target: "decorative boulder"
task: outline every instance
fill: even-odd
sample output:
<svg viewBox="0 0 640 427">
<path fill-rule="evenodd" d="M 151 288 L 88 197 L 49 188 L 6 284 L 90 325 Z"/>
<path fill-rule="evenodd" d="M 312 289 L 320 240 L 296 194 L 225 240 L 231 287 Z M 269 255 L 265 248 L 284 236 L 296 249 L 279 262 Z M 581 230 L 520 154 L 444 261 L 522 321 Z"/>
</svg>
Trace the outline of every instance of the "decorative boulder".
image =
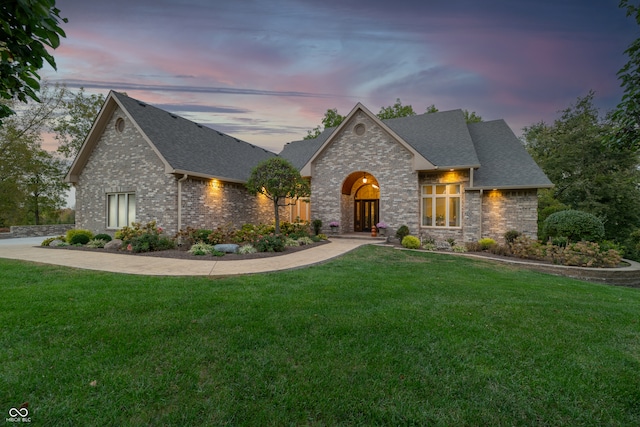
<svg viewBox="0 0 640 427">
<path fill-rule="evenodd" d="M 54 239 L 56 240 L 51 241 L 48 246 L 52 247 L 56 247 L 60 246 L 65 245 L 65 244 L 66 243 L 59 239 Z"/>
<path fill-rule="evenodd" d="M 111 250 L 117 250 L 121 248 L 123 243 L 122 240 L 118 239 L 114 239 L 109 242 L 105 244 L 104 249 Z"/>
<path fill-rule="evenodd" d="M 235 244 L 216 244 L 218 245 L 214 245 L 214 250 L 215 250 L 219 252 L 230 253 L 235 253 L 238 251 L 239 245 Z"/>
</svg>

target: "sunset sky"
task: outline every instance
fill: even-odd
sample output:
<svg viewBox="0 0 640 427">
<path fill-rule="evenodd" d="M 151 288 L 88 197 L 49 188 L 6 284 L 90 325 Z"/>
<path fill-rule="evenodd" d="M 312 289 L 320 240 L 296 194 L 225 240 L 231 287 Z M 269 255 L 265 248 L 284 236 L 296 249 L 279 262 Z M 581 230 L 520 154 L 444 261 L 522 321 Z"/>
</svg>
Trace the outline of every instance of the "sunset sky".
<svg viewBox="0 0 640 427">
<path fill-rule="evenodd" d="M 328 108 L 336 108 L 345 115 L 360 101 L 374 113 L 400 99 L 421 114 L 432 103 L 442 111 L 459 108 L 475 111 L 486 120 L 504 118 L 518 136 L 522 128 L 542 120 L 549 122 L 579 97 L 594 89 L 598 106 L 605 112 L 616 106 L 622 94 L 616 74 L 626 61 L 624 50 L 639 34 L 639 27 L 618 8 L 618 0 L 422 0 L 418 1 L 340 0 L 191 1 L 151 0 L 57 0 L 56 5 L 70 22 L 62 25 L 68 36 L 54 53 L 58 67 L 57 73 L 50 69 L 41 73 L 48 81 L 64 83 L 70 90 L 84 87 L 87 92 L 107 94 L 110 88 L 278 153 L 286 142 L 301 139 L 318 124 Z"/>
</svg>

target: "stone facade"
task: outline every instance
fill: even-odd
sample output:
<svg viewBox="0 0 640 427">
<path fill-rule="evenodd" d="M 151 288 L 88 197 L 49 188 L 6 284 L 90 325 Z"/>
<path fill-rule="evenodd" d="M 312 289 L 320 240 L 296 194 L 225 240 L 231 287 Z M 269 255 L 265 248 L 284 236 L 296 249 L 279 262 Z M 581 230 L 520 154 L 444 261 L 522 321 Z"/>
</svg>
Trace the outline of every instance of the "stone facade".
<svg viewBox="0 0 640 427">
<path fill-rule="evenodd" d="M 0 239 L 9 238 L 39 237 L 64 235 L 69 230 L 75 228 L 75 224 L 53 224 L 49 225 L 38 225 L 16 226 L 10 226 L 10 232 L 6 233 L 0 233 Z"/>
<path fill-rule="evenodd" d="M 88 229 L 96 233 L 114 234 L 116 229 L 107 228 L 107 195 L 115 193 L 134 193 L 136 198 L 136 221 L 144 224 L 153 220 L 171 236 L 178 231 L 178 177 L 165 173 L 165 165 L 148 142 L 120 109 L 116 109 L 82 171 L 76 186 L 76 228 Z M 182 185 L 182 227 L 209 228 L 230 224 L 237 226 L 247 223 L 271 223 L 273 219 L 273 208 L 270 199 L 252 196 L 243 185 L 216 181 L 187 179 Z M 288 220 L 287 209 L 283 208 L 281 220 Z"/>
<path fill-rule="evenodd" d="M 538 203 L 537 190 L 504 190 L 484 191 L 482 199 L 482 237 L 490 237 L 500 243 L 504 243 L 504 232 L 511 230 L 515 230 L 535 239 L 537 238 L 537 223 L 538 215 L 537 211 Z"/>
<path fill-rule="evenodd" d="M 330 233 L 329 222 L 340 221 L 340 233 L 353 232 L 354 194 L 342 194 L 343 184 L 351 174 L 365 171 L 378 182 L 380 194 L 379 205 L 379 219 L 387 223 L 394 230 L 401 225 L 406 224 L 415 231 L 418 226 L 419 209 L 418 198 L 418 174 L 412 170 L 412 155 L 366 115 L 360 111 L 343 128 L 340 134 L 333 137 L 332 143 L 315 160 L 312 171 L 311 190 L 311 218 L 323 220 L 323 232 Z M 364 133 L 358 136 L 354 129 L 359 124 L 364 124 Z"/>
<path fill-rule="evenodd" d="M 216 181 L 187 179 L 182 185 L 182 220 L 183 228 L 187 227 L 212 229 L 230 225 L 237 228 L 246 223 L 256 224 L 260 223 L 269 224 L 273 222 L 274 218 L 273 202 L 269 199 L 262 195 L 254 196 L 247 191 L 243 184 Z M 290 221 L 289 214 L 290 210 L 284 207 L 280 209 L 280 221 Z"/>
</svg>

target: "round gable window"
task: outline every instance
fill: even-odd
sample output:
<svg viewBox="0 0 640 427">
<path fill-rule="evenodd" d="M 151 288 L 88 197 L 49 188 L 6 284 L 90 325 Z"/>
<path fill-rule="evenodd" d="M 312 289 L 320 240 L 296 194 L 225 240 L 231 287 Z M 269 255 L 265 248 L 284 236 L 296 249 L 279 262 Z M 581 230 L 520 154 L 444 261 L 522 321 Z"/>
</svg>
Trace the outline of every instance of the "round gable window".
<svg viewBox="0 0 640 427">
<path fill-rule="evenodd" d="M 360 136 L 364 134 L 366 129 L 364 124 L 360 123 L 361 124 L 357 124 L 354 129 L 356 134 Z"/>
<path fill-rule="evenodd" d="M 117 132 L 121 132 L 123 131 L 125 127 L 125 123 L 123 118 L 119 118 L 117 120 L 116 119 L 115 128 Z"/>
</svg>

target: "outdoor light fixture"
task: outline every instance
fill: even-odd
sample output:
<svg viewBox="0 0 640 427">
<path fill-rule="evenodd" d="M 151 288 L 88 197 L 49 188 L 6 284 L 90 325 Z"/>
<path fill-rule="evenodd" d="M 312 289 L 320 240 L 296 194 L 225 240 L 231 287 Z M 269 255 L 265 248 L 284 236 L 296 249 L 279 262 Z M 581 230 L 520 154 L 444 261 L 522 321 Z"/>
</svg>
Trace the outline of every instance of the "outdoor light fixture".
<svg viewBox="0 0 640 427">
<path fill-rule="evenodd" d="M 377 190 L 378 189 L 380 188 L 376 185 L 374 183 L 373 185 L 372 183 L 372 187 Z"/>
<path fill-rule="evenodd" d="M 368 180 L 367 181 L 366 174 L 367 173 L 363 173 L 363 180 L 362 180 L 364 184 L 366 184 Z"/>
</svg>

